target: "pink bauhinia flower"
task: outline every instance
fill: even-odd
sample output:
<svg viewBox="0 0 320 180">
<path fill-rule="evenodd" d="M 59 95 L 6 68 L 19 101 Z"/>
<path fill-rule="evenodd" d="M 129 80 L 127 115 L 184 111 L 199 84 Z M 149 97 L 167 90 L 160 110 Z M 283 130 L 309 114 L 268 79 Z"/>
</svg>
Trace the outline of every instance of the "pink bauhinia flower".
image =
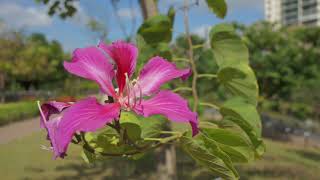
<svg viewBox="0 0 320 180">
<path fill-rule="evenodd" d="M 65 69 L 72 74 L 97 82 L 103 94 L 107 97 L 112 97 L 112 102 L 105 99 L 101 102 L 94 97 L 90 97 L 74 103 L 52 102 L 45 103 L 40 107 L 41 117 L 41 127 L 46 128 L 55 156 L 55 157 L 63 157 L 72 138 L 76 132 L 91 132 L 96 130 L 115 120 L 119 120 L 121 110 L 132 111 L 145 117 L 158 114 L 167 117 L 169 120 L 177 122 L 187 122 L 191 124 L 193 135 L 198 134 L 198 123 L 197 114 L 189 109 L 187 101 L 177 94 L 167 90 L 160 90 L 161 85 L 175 78 L 179 78 L 186 79 L 191 73 L 191 69 L 185 69 L 179 70 L 175 65 L 160 57 L 155 57 L 151 58 L 141 71 L 137 79 L 130 80 L 134 72 L 136 66 L 138 51 L 133 44 L 118 41 L 108 45 L 101 42 L 98 46 L 76 49 L 73 53 L 71 62 L 64 62 Z M 115 89 L 112 82 L 115 76 L 118 87 L 119 88 Z M 52 118 L 52 114 L 58 114 Z"/>
</svg>

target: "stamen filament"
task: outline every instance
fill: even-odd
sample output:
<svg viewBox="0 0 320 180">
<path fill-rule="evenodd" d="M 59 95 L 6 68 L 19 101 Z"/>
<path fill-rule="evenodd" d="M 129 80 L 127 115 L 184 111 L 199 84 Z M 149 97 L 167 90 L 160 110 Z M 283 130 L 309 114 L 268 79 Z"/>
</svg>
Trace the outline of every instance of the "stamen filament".
<svg viewBox="0 0 320 180">
<path fill-rule="evenodd" d="M 127 107 L 130 111 L 130 83 L 129 78 L 127 73 L 125 73 L 126 80 L 126 84 L 127 96 L 128 97 L 127 102 Z"/>
</svg>

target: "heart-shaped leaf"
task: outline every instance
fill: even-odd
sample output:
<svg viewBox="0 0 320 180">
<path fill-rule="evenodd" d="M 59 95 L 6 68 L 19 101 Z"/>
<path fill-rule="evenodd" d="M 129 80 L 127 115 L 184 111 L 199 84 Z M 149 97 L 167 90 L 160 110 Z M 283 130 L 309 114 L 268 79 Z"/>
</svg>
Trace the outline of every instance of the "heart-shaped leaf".
<svg viewBox="0 0 320 180">
<path fill-rule="evenodd" d="M 246 134 L 247 134 L 255 148 L 257 156 L 261 156 L 265 150 L 265 147 L 262 140 L 261 135 L 261 122 L 260 117 L 256 109 L 256 107 L 244 99 L 239 97 L 234 97 L 225 102 L 223 106 L 221 107 L 220 111 L 224 118 L 229 120 L 233 122 L 243 129 Z"/>
<path fill-rule="evenodd" d="M 248 140 L 248 139 L 244 137 L 239 133 L 234 132 L 226 129 L 210 128 L 202 128 L 201 131 L 205 134 L 206 134 L 208 139 L 214 140 L 219 148 L 226 153 L 230 157 L 233 162 L 247 162 L 254 159 L 254 148 Z"/>
<path fill-rule="evenodd" d="M 158 116 L 151 116 L 153 117 L 146 118 L 142 117 L 138 119 L 141 121 L 142 135 L 141 133 L 142 138 L 148 138 L 157 137 L 160 135 L 160 131 L 163 130 L 164 126 L 167 121 L 163 118 Z"/>
<path fill-rule="evenodd" d="M 156 45 L 157 43 L 164 42 L 168 43 L 171 41 L 172 35 L 172 25 L 171 18 L 173 17 L 169 17 L 165 15 L 158 15 L 150 18 L 143 22 L 143 23 L 138 30 L 138 34 L 140 35 L 144 38 L 145 42 L 151 45 Z"/>
<path fill-rule="evenodd" d="M 210 10 L 214 13 L 220 18 L 224 18 L 226 16 L 227 12 L 227 5 L 225 1 L 226 0 L 206 0 L 208 6 Z"/>
<path fill-rule="evenodd" d="M 248 49 L 239 36 L 235 33 L 233 28 L 232 25 L 224 24 L 220 24 L 215 26 L 211 29 L 210 35 L 211 41 L 211 46 L 213 50 L 215 59 L 220 68 L 228 66 L 232 66 L 237 65 L 243 63 L 248 64 L 249 58 L 249 54 Z"/>
<path fill-rule="evenodd" d="M 225 67 L 220 69 L 218 73 L 218 78 L 221 84 L 230 92 L 234 95 L 239 96 L 240 96 L 249 100 L 249 102 L 256 106 L 257 105 L 258 95 L 258 86 L 257 81 L 255 75 L 253 71 L 248 65 L 244 64 L 239 64 L 241 65 L 230 67 Z"/>
<path fill-rule="evenodd" d="M 127 112 L 122 112 L 121 114 L 120 121 L 121 129 L 123 129 L 128 137 L 131 141 L 136 141 L 140 139 L 141 139 L 141 131 L 142 133 L 141 126 L 141 122 L 133 113 Z"/>
<path fill-rule="evenodd" d="M 210 170 L 213 174 L 225 179 L 237 179 L 238 175 L 236 171 L 231 163 L 230 159 L 227 158 L 229 157 L 215 145 L 214 141 L 211 141 L 202 136 L 201 134 L 193 138 L 187 134 L 187 135 L 183 136 L 180 141 L 183 149 L 188 154 L 201 165 L 204 166 Z M 207 148 L 205 145 L 205 144 L 211 148 Z"/>
</svg>

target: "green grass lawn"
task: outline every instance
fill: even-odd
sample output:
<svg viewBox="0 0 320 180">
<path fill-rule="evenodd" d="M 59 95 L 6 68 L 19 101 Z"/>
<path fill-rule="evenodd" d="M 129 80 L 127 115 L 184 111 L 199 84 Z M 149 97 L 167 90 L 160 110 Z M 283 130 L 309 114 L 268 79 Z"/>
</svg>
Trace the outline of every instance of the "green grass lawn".
<svg viewBox="0 0 320 180">
<path fill-rule="evenodd" d="M 29 118 L 37 116 L 39 114 L 36 102 L 34 101 L 22 101 L 20 102 L 10 103 L 0 104 L 0 126 L 16 121 L 24 120 Z"/>
<path fill-rule="evenodd" d="M 273 142 L 269 140 L 266 140 L 267 150 L 266 154 L 264 155 L 262 159 L 252 163 L 244 165 L 237 166 L 237 170 L 238 169 L 243 180 L 244 179 L 298 179 L 305 180 L 303 179 L 314 180 L 319 179 L 320 175 L 320 149 L 299 147 L 299 146 L 287 143 Z"/>
<path fill-rule="evenodd" d="M 154 158 L 141 160 L 136 163 L 132 161 L 128 161 L 116 159 L 108 160 L 91 165 L 85 164 L 80 157 L 80 148 L 71 145 L 68 151 L 70 155 L 63 160 L 53 160 L 51 152 L 41 149 L 39 145 L 46 145 L 47 143 L 44 139 L 45 133 L 37 133 L 30 136 L 10 143 L 5 145 L 0 145 L 0 169 L 1 179 L 9 180 L 12 179 L 89 179 L 124 179 L 133 178 L 140 179 L 152 179 L 149 173 L 147 177 L 142 174 L 155 170 L 153 164 L 157 164 Z M 267 148 L 267 152 L 263 158 L 259 161 L 244 165 L 238 165 L 237 167 L 242 178 L 240 179 L 309 179 L 307 180 L 317 179 L 320 175 L 320 151 L 315 149 L 299 147 L 293 145 L 266 140 Z M 189 160 L 185 161 L 178 157 L 178 169 L 181 179 L 210 179 L 207 171 L 202 168 L 193 168 L 194 166 Z"/>
</svg>

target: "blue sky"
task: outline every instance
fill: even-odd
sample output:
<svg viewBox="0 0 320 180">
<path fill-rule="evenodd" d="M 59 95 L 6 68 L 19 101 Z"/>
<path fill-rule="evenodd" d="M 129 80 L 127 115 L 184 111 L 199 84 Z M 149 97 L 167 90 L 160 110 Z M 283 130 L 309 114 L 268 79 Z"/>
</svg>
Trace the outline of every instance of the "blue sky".
<svg viewBox="0 0 320 180">
<path fill-rule="evenodd" d="M 44 33 L 50 40 L 55 39 L 62 43 L 65 49 L 70 51 L 75 48 L 87 46 L 91 44 L 95 44 L 99 39 L 85 26 L 89 19 L 93 18 L 104 24 L 107 28 L 109 33 L 108 38 L 112 40 L 121 39 L 124 35 L 120 28 L 115 16 L 114 11 L 109 0 L 80 0 L 76 5 L 79 10 L 75 17 L 67 20 L 62 20 L 55 16 L 50 18 L 46 13 L 47 8 L 37 3 L 33 0 L 0 0 L 0 19 L 4 20 L 7 27 L 17 29 L 23 29 L 26 33 L 37 32 Z M 264 18 L 263 4 L 263 0 L 227 0 L 229 11 L 226 18 L 222 20 L 215 17 L 208 9 L 205 4 L 205 0 L 200 0 L 200 6 L 191 8 L 190 15 L 190 24 L 192 32 L 203 35 L 207 32 L 208 27 L 220 22 L 228 22 L 235 21 L 246 24 L 249 24 Z M 136 21 L 135 30 L 141 24 L 142 18 L 138 4 L 138 0 L 124 0 L 120 0 L 118 12 L 122 22 L 125 26 L 128 34 L 130 34 L 134 18 Z M 161 13 L 166 13 L 171 4 L 177 7 L 181 7 L 184 0 L 159 0 L 159 8 Z M 176 35 L 183 31 L 183 20 L 182 11 L 178 11 L 176 15 L 174 30 Z M 130 10 L 131 6 L 133 9 L 133 16 Z"/>
</svg>

